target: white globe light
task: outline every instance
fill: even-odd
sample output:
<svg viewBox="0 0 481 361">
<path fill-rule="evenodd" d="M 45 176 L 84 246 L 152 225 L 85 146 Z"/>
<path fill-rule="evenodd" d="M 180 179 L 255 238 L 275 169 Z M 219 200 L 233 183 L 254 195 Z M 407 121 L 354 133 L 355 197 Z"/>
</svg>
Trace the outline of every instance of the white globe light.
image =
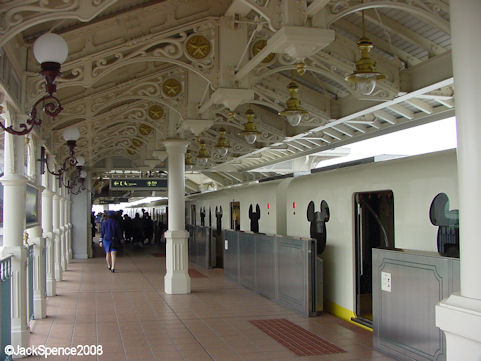
<svg viewBox="0 0 481 361">
<path fill-rule="evenodd" d="M 254 144 L 256 140 L 257 136 L 256 134 L 247 134 L 244 136 L 247 143 L 250 144 Z"/>
<path fill-rule="evenodd" d="M 83 166 L 85 163 L 85 158 L 82 156 L 76 156 L 77 164 L 75 165 L 79 166 Z M 83 170 L 82 172 L 84 172 Z"/>
<path fill-rule="evenodd" d="M 295 126 L 299 125 L 300 121 L 301 121 L 302 115 L 300 112 L 294 111 L 288 111 L 286 115 L 287 120 L 288 122 L 291 126 Z"/>
<path fill-rule="evenodd" d="M 64 39 L 60 36 L 56 34 L 52 33 L 48 33 L 41 36 L 35 41 L 33 45 L 33 49 L 34 55 L 37 61 L 41 64 L 47 62 L 53 62 L 61 64 L 65 61 L 68 55 L 68 48 L 67 44 Z"/>
<path fill-rule="evenodd" d="M 66 141 L 77 141 L 80 137 L 80 133 L 78 129 L 74 126 L 72 126 L 65 129 L 64 129 L 63 133 L 63 137 L 65 140 Z"/>
</svg>

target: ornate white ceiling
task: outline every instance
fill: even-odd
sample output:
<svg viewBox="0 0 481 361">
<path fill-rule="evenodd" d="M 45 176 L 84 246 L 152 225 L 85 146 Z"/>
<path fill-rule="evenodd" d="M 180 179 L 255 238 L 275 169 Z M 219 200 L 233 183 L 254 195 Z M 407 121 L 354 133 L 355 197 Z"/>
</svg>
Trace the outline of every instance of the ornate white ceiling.
<svg viewBox="0 0 481 361">
<path fill-rule="evenodd" d="M 59 33 L 68 43 L 69 55 L 62 67 L 63 76 L 58 81 L 57 94 L 65 109 L 55 120 L 47 119 L 40 132 L 51 153 L 66 154 L 60 132 L 74 123 L 82 133 L 77 149 L 86 159 L 90 171 L 99 176 L 111 169 L 165 170 L 162 141 L 169 137 L 184 137 L 190 141 L 189 149 L 195 154 L 199 148 L 199 139 L 205 141 L 211 157 L 207 168 L 197 169 L 220 186 L 254 180 L 287 172 L 284 166 L 275 168 L 275 164 L 314 154 L 360 140 L 454 115 L 454 98 L 450 46 L 449 7 L 448 0 L 309 0 L 156 0 L 66 0 L 60 1 L 16 0 L 0 4 L 0 43 L 14 70 L 1 70 L 0 79 L 13 104 L 5 105 L 24 115 L 31 105 L 44 91 L 38 65 L 32 56 L 31 45 L 38 36 L 48 31 Z M 369 97 L 361 94 L 343 78 L 352 72 L 359 53 L 356 43 L 361 35 L 361 10 L 365 10 L 366 34 L 374 44 L 372 54 L 378 70 L 386 76 Z M 309 113 L 298 127 L 292 127 L 276 113 L 285 108 L 288 95 L 287 84 L 292 80 L 297 81 L 302 105 Z M 257 128 L 261 133 L 255 145 L 248 145 L 240 134 L 246 121 L 245 111 L 250 108 L 255 112 Z M 225 158 L 217 155 L 214 148 L 220 127 L 224 127 L 232 149 Z M 11 73 L 25 80 L 25 96 L 19 96 L 18 87 L 7 73 Z M 196 181 L 201 178 L 192 176 L 187 191 L 203 189 Z M 303 59 L 307 72 L 301 76 L 296 71 L 296 64 Z M 228 117 L 231 110 L 236 112 L 236 118 Z"/>
</svg>

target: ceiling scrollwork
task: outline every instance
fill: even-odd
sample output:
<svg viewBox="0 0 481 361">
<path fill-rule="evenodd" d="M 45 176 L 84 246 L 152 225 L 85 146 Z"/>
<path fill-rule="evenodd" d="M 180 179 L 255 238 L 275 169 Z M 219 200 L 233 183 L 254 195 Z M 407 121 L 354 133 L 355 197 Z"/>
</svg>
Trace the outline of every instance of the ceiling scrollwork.
<svg viewBox="0 0 481 361">
<path fill-rule="evenodd" d="M 58 2 L 51 2 L 43 0 L 29 0 L 27 7 L 19 1 L 14 1 L 3 3 L 0 12 L 0 18 L 4 19 L 0 27 L 0 48 L 17 34 L 30 28 L 35 25 L 54 20 L 69 19 L 73 18 L 82 21 L 89 21 L 118 0 L 93 0 L 89 1 L 77 0 L 65 0 Z"/>
<path fill-rule="evenodd" d="M 57 80 L 57 94 L 64 109 L 55 119 L 44 119 L 40 135 L 62 156 L 67 151 L 60 132 L 67 127 L 75 124 L 80 130 L 79 153 L 89 160 L 89 166 L 108 157 L 119 157 L 140 166 L 163 150 L 163 142 L 167 137 L 178 136 L 190 141 L 193 158 L 199 149 L 199 139 L 205 142 L 213 172 L 204 167 L 201 171 L 206 175 L 210 173 L 235 183 L 253 177 L 239 172 L 310 154 L 404 127 L 453 110 L 454 106 L 450 67 L 449 0 L 115 0 L 19 0 L 4 2 L 0 10 L 0 45 L 8 42 L 5 52 L 11 57 L 13 45 L 26 52 L 23 99 L 25 108 L 45 92 L 44 80 L 37 74 L 39 67 L 28 48 L 40 34 L 53 31 L 65 38 L 69 47 L 67 62 L 62 65 L 62 77 Z M 362 56 L 357 43 L 363 33 L 374 45 L 369 53 L 376 70 L 382 74 L 373 91 L 367 94 L 349 80 Z M 302 119 L 294 125 L 285 112 L 295 99 L 302 110 Z M 246 110 L 255 112 L 248 116 L 257 138 L 253 144 L 249 144 Z M 302 36 L 289 38 L 289 27 L 297 27 Z M 227 155 L 222 152 L 223 131 L 229 148 Z M 111 162 L 99 162 L 99 168 L 110 166 Z M 438 67 L 444 71 L 437 75 L 431 70 Z M 292 81 L 297 87 L 293 94 Z M 166 167 L 159 162 L 155 167 Z"/>
</svg>

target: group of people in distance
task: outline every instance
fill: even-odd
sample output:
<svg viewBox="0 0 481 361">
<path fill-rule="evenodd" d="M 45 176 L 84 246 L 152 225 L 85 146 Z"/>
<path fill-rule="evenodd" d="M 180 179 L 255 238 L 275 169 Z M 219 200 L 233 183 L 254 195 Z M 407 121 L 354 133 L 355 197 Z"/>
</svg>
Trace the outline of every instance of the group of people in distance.
<svg viewBox="0 0 481 361">
<path fill-rule="evenodd" d="M 91 217 L 92 227 L 92 237 L 94 237 L 97 231 L 96 224 L 99 219 L 101 224 L 100 231 L 99 246 L 105 250 L 107 266 L 109 270 L 113 273 L 115 272 L 115 264 L 117 253 L 123 243 L 130 244 L 136 247 L 143 247 L 144 244 L 155 244 L 158 240 L 159 242 L 163 239 L 163 234 L 167 229 L 166 225 L 160 221 L 154 222 L 148 212 L 142 209 L 142 218 L 137 212 L 133 219 L 126 214 L 122 216 L 123 211 L 107 211 L 106 213 L 97 215 L 93 212 Z"/>
</svg>

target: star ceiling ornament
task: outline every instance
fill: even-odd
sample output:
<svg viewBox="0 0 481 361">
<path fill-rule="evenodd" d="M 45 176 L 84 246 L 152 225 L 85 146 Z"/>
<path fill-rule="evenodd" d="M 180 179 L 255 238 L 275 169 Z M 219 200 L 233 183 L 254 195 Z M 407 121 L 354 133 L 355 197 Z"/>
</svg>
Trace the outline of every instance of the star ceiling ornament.
<svg viewBox="0 0 481 361">
<path fill-rule="evenodd" d="M 189 56 L 195 59 L 202 59 L 208 56 L 211 50 L 211 45 L 209 40 L 205 36 L 199 35 L 193 35 L 187 40 L 186 45 L 186 51 Z"/>
<path fill-rule="evenodd" d="M 157 104 L 153 104 L 155 105 L 150 106 L 148 110 L 148 114 L 151 119 L 154 120 L 158 120 L 163 117 L 164 111 L 163 107 Z"/>
</svg>

